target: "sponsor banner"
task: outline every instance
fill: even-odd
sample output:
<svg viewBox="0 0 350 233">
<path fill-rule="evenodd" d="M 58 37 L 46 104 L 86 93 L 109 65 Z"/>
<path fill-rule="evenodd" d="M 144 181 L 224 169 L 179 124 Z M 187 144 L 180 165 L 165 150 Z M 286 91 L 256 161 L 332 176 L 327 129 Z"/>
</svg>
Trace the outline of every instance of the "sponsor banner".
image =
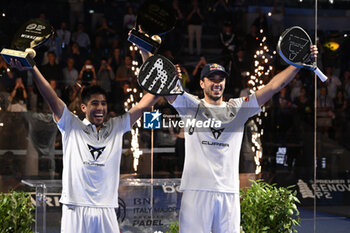
<svg viewBox="0 0 350 233">
<path fill-rule="evenodd" d="M 350 179 L 317 179 L 316 183 L 315 185 L 313 180 L 305 180 L 299 179 L 296 185 L 298 192 L 298 197 L 302 204 L 307 205 L 313 205 L 313 198 L 316 197 L 317 205 L 350 205 Z"/>
<path fill-rule="evenodd" d="M 180 179 L 154 179 L 152 185 L 150 179 L 122 179 L 120 183 L 119 192 L 119 207 L 116 211 L 121 232 L 126 233 L 145 233 L 159 231 L 165 232 L 169 230 L 170 223 L 178 220 L 182 193 L 179 191 Z M 58 187 L 52 188 L 48 187 L 46 195 L 46 212 L 47 226 L 50 230 L 50 232 L 59 232 L 61 216 L 61 209 L 62 205 L 59 201 L 61 194 Z M 31 192 L 31 199 L 33 204 L 36 205 L 35 198 L 35 192 Z"/>
<path fill-rule="evenodd" d="M 179 189 L 179 185 L 162 185 L 160 186 L 144 186 L 136 187 L 124 186 L 119 189 L 119 196 L 125 203 L 125 208 L 123 213 L 124 217 L 120 216 L 119 221 L 120 228 L 123 233 L 139 233 L 159 231 L 165 232 L 169 230 L 170 222 L 174 222 L 178 220 L 178 218 L 181 200 L 181 194 L 178 189 Z"/>
</svg>

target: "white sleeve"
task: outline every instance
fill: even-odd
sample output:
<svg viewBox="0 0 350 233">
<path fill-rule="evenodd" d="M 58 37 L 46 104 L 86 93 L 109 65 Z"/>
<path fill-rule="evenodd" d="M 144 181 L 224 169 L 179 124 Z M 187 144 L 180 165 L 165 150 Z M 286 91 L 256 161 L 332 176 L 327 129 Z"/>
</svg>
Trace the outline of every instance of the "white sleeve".
<svg viewBox="0 0 350 233">
<path fill-rule="evenodd" d="M 186 92 L 185 91 L 182 95 L 178 95 L 175 100 L 171 105 L 176 109 L 181 116 L 189 114 L 192 112 L 195 112 L 200 102 L 199 98 Z"/>
<path fill-rule="evenodd" d="M 125 133 L 131 130 L 130 123 L 130 116 L 129 112 L 126 112 L 126 113 L 118 117 L 113 118 L 113 120 L 116 126 L 116 130 L 120 130 L 124 133 Z"/>
<path fill-rule="evenodd" d="M 59 121 L 57 123 L 54 116 L 53 118 L 58 127 L 61 132 L 66 132 L 72 128 L 72 123 L 75 117 L 76 119 L 77 117 L 77 116 L 73 114 L 73 113 L 69 111 L 66 105 L 65 105 L 63 113 Z"/>
<path fill-rule="evenodd" d="M 240 109 L 239 110 L 237 114 L 238 115 L 244 119 L 246 120 L 251 117 L 257 114 L 261 111 L 261 109 L 257 101 L 257 99 L 255 93 L 252 94 L 246 97 L 243 97 L 229 100 L 229 104 L 234 108 Z"/>
</svg>

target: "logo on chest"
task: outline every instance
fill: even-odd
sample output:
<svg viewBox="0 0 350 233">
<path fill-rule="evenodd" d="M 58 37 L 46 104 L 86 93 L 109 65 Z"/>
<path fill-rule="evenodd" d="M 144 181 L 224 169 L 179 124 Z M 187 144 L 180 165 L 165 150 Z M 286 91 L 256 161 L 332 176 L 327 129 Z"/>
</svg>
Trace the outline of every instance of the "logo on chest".
<svg viewBox="0 0 350 233">
<path fill-rule="evenodd" d="M 226 128 L 217 129 L 210 127 L 210 131 L 211 130 L 213 135 L 215 139 L 218 139 L 224 130 Z"/>
<path fill-rule="evenodd" d="M 92 156 L 95 161 L 97 161 L 100 156 L 104 150 L 106 148 L 104 147 L 94 147 L 88 144 L 87 145 Z"/>
</svg>

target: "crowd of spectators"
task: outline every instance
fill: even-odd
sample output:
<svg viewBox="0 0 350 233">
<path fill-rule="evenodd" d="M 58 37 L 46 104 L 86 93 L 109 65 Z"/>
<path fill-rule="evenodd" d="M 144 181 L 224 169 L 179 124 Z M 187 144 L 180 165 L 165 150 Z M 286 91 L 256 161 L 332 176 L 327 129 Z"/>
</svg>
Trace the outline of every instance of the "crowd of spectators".
<svg viewBox="0 0 350 233">
<path fill-rule="evenodd" d="M 135 63 L 141 64 L 141 58 L 137 50 L 129 51 L 130 44 L 127 40 L 128 31 L 135 25 L 137 8 L 142 4 L 138 1 L 100 1 L 68 0 L 65 7 L 56 11 L 41 6 L 39 15 L 32 15 L 28 18 L 41 17 L 51 22 L 55 29 L 55 34 L 46 41 L 44 45 L 37 49 L 36 64 L 55 91 L 64 101 L 70 110 L 81 115 L 79 95 L 85 85 L 99 85 L 105 89 L 108 95 L 109 110 L 114 116 L 125 112 L 124 101 L 127 97 L 128 88 L 138 88 L 136 77 L 133 67 Z M 191 4 L 185 4 L 181 1 L 169 1 L 177 15 L 176 28 L 162 37 L 163 41 L 160 52 L 174 62 L 180 64 L 183 76 L 182 85 L 193 94 L 200 94 L 199 78 L 202 67 L 208 62 L 221 62 L 231 74 L 226 89 L 225 98 L 236 97 L 248 92 L 248 78 L 243 74 L 247 71 L 253 72 L 254 60 L 253 55 L 259 47 L 260 28 L 270 42 L 270 46 L 274 48 L 276 39 L 283 27 L 283 4 L 279 3 L 273 6 L 276 13 L 273 24 L 267 19 L 267 15 L 261 11 L 246 33 L 239 30 L 242 26 L 239 17 L 243 14 L 240 5 L 240 1 L 225 1 L 221 0 L 204 2 L 193 0 Z M 324 83 L 319 83 L 317 91 L 318 125 L 323 134 L 338 140 L 343 140 L 349 118 L 350 74 L 349 62 L 343 61 L 340 53 L 335 56 L 323 46 L 326 35 L 319 44 L 320 56 L 320 68 L 324 70 L 329 80 Z M 272 118 L 281 131 L 286 132 L 292 127 L 290 123 L 299 120 L 312 126 L 314 105 L 313 73 L 303 70 L 293 82 L 276 95 L 270 103 Z M 0 56 L 0 98 L 1 110 L 16 112 L 49 112 L 48 106 L 37 91 L 30 73 L 16 71 L 10 68 Z M 216 43 L 211 47 L 220 48 L 220 52 L 211 54 L 216 60 L 210 60 L 202 47 L 203 33 L 212 34 L 211 29 L 216 33 Z M 276 57 L 273 62 L 275 74 L 285 65 Z M 11 44 L 8 36 L 5 44 Z M 64 11 L 66 15 L 58 15 Z"/>
<path fill-rule="evenodd" d="M 126 2 L 122 1 L 98 1 L 70 0 L 66 2 L 66 7 L 60 6 L 55 13 L 52 8 L 57 6 L 53 3 L 47 5 L 40 2 L 34 2 L 27 7 L 40 8 L 33 10 L 38 15 L 30 15 L 25 18 L 10 11 L 12 5 L 9 2 L 9 12 L 5 20 L 15 22 L 19 25 L 30 18 L 38 17 L 47 20 L 53 25 L 55 32 L 44 44 L 36 49 L 37 54 L 35 61 L 38 67 L 57 93 L 72 111 L 79 113 L 77 101 L 82 87 L 89 85 L 100 85 L 107 91 L 110 104 L 110 110 L 119 114 L 124 111 L 124 107 L 120 100 L 124 99 L 123 94 L 125 84 L 132 88 L 138 88 L 132 62 L 137 60 L 137 64 L 141 64 L 141 58 L 138 52 L 129 50 L 130 44 L 127 40 L 128 31 L 135 26 L 137 9 L 142 3 L 137 1 Z M 175 0 L 169 2 L 173 7 L 177 17 L 176 25 L 173 31 L 163 37 L 161 52 L 175 62 L 179 61 L 178 56 L 184 55 L 184 36 L 188 27 L 188 33 L 187 54 L 204 55 L 201 51 L 201 33 L 205 18 L 205 14 L 212 14 L 216 16 L 220 8 L 224 7 L 225 12 L 229 10 L 224 1 L 217 1 L 213 6 L 212 12 L 210 12 L 196 0 L 188 6 Z M 2 109 L 10 111 L 48 111 L 47 106 L 38 92 L 29 73 L 13 70 L 0 57 L 1 81 L 1 88 L 3 103 Z M 197 82 L 192 80 L 184 65 L 182 69 L 187 78 L 182 79 L 185 86 Z M 16 29 L 3 25 L 1 32 L 5 34 L 6 30 L 13 35 Z M 13 39 L 7 36 L 7 40 L 2 47 L 8 47 Z M 117 16 L 108 11 L 109 7 L 116 10 Z M 195 36 L 196 52 L 192 49 Z M 64 16 L 59 14 L 66 11 Z M 18 20 L 22 17 L 23 22 Z"/>
</svg>

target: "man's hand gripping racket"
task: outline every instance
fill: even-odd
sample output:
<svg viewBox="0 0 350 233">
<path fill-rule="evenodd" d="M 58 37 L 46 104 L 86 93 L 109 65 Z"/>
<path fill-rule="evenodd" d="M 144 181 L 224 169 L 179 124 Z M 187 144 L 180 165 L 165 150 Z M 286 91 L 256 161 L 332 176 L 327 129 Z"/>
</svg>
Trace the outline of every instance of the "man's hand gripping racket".
<svg viewBox="0 0 350 233">
<path fill-rule="evenodd" d="M 143 64 L 140 69 L 138 77 L 138 82 L 141 87 L 147 91 L 153 94 L 158 95 L 176 95 L 183 94 L 184 91 L 182 87 L 181 82 L 179 75 L 179 67 L 174 66 L 170 60 L 161 55 L 156 54 L 156 55 L 149 57 Z"/>
<path fill-rule="evenodd" d="M 317 67 L 315 62 L 313 61 L 311 49 L 315 49 L 312 51 L 315 52 L 316 47 L 312 47 L 312 43 L 311 39 L 305 30 L 297 26 L 289 28 L 283 32 L 279 39 L 277 46 L 277 51 L 284 61 L 291 65 L 301 68 L 305 68 L 314 71 L 323 83 L 327 80 L 327 76 L 323 74 L 321 70 Z"/>
</svg>

